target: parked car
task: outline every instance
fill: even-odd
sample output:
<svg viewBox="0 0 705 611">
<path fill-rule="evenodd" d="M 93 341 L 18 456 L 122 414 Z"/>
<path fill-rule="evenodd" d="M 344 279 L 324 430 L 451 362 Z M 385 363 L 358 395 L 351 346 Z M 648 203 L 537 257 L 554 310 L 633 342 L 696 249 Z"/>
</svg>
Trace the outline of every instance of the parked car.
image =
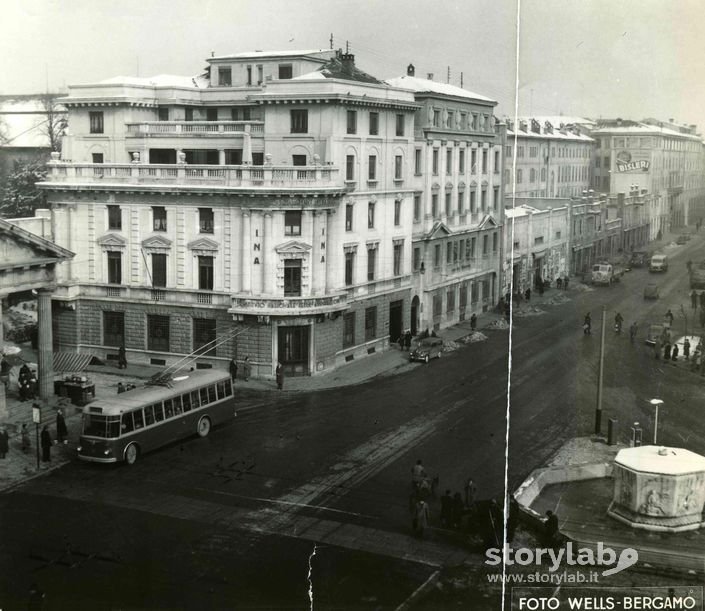
<svg viewBox="0 0 705 611">
<path fill-rule="evenodd" d="M 441 338 L 433 337 L 429 337 L 421 340 L 413 351 L 411 351 L 409 357 L 411 361 L 423 361 L 428 363 L 431 358 L 441 358 L 443 350 L 443 341 Z"/>
<path fill-rule="evenodd" d="M 659 286 L 653 283 L 650 283 L 645 286 L 643 295 L 645 299 L 659 299 Z"/>
<path fill-rule="evenodd" d="M 649 325 L 645 342 L 648 345 L 654 346 L 657 339 L 663 342 L 663 340 L 670 336 L 670 328 L 669 324 L 664 322 L 665 323 L 656 323 Z"/>
<path fill-rule="evenodd" d="M 668 259 L 666 255 L 662 254 L 656 254 L 651 257 L 649 265 L 649 272 L 666 272 L 668 269 Z"/>
<path fill-rule="evenodd" d="M 684 234 L 680 234 L 682 235 L 679 235 L 676 241 L 676 244 L 680 245 L 684 245 L 688 241 L 688 237 Z"/>
</svg>

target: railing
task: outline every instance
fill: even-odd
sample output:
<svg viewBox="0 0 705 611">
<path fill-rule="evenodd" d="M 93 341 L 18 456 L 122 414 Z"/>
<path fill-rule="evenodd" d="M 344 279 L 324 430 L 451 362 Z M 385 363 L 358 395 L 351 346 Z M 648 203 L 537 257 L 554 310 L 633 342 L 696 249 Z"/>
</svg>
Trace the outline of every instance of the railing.
<svg viewBox="0 0 705 611">
<path fill-rule="evenodd" d="M 279 166 L 267 165 L 261 166 L 243 165 L 237 166 L 227 165 L 151 164 L 134 163 L 130 164 L 77 164 L 53 161 L 48 163 L 49 171 L 45 182 L 72 183 L 86 183 L 109 182 L 113 184 L 158 184 L 207 185 L 231 187 L 269 187 L 284 188 L 301 187 L 330 188 L 343 189 L 343 184 L 338 181 L 339 169 L 333 166 Z"/>
<path fill-rule="evenodd" d="M 165 136 L 203 134 L 212 135 L 225 134 L 230 136 L 234 133 L 247 133 L 260 136 L 264 134 L 264 122 L 260 121 L 186 121 L 182 122 L 152 122 L 126 123 L 128 136 Z"/>
<path fill-rule="evenodd" d="M 149 302 L 160 302 L 176 304 L 196 304 L 226 306 L 230 305 L 230 295 L 222 293 L 170 288 L 139 287 L 123 285 L 91 284 L 82 284 L 77 286 L 58 286 L 53 293 L 54 297 L 60 300 L 73 299 L 80 297 L 89 297 L 101 299 L 111 299 L 118 298 L 122 300 L 129 300 Z"/>
<path fill-rule="evenodd" d="M 358 285 L 351 286 L 346 288 L 348 299 L 354 299 L 366 296 L 382 293 L 407 287 L 410 285 L 412 275 L 405 275 L 403 276 L 381 280 L 377 280 Z"/>
<path fill-rule="evenodd" d="M 333 295 L 301 297 L 262 298 L 247 296 L 232 296 L 231 301 L 230 313 L 239 314 L 262 315 L 303 315 L 333 312 L 347 309 L 346 293 L 337 293 Z"/>
</svg>

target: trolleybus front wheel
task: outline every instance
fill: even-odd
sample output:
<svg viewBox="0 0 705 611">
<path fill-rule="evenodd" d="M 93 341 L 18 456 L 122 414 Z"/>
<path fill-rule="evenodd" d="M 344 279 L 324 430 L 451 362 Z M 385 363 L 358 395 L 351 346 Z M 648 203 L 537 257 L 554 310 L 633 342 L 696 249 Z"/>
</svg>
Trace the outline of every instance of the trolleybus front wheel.
<svg viewBox="0 0 705 611">
<path fill-rule="evenodd" d="M 211 422 L 210 417 L 204 416 L 199 419 L 198 424 L 197 432 L 200 437 L 205 437 L 209 434 L 211 427 Z"/>
<path fill-rule="evenodd" d="M 134 465 L 139 455 L 139 450 L 137 444 L 131 442 L 125 449 L 124 456 L 126 461 L 128 465 Z"/>
</svg>

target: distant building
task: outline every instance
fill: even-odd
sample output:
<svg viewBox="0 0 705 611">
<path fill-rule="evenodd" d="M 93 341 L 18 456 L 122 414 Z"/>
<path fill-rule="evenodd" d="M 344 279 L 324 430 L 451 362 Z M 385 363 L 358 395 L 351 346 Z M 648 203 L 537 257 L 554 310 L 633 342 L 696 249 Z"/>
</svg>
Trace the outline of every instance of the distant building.
<svg viewBox="0 0 705 611">
<path fill-rule="evenodd" d="M 459 87 L 415 76 L 414 67 L 410 65 L 405 76 L 387 81 L 392 87 L 411 90 L 419 107 L 415 112 L 411 184 L 414 190 L 413 201 L 411 332 L 443 328 L 490 308 L 498 301 L 502 227 L 504 220 L 502 175 L 505 126 L 497 122 L 493 114 L 496 101 Z"/>
<path fill-rule="evenodd" d="M 592 123 L 585 119 L 580 123 L 552 123 L 561 117 L 523 117 L 516 122 L 508 121 L 504 183 L 507 197 L 547 197 L 551 198 L 578 197 L 591 185 L 591 175 L 593 140 L 583 130 Z M 513 178 L 511 171 L 516 158 L 516 173 Z"/>
<path fill-rule="evenodd" d="M 627 193 L 635 187 L 654 195 L 649 210 L 650 240 L 672 229 L 694 223 L 697 218 L 705 215 L 705 157 L 702 138 L 696 131 L 696 125 L 678 125 L 672 121 L 660 122 L 653 119 L 638 121 L 616 119 L 598 121 L 596 126 L 590 133 L 596 142 L 593 173 L 593 187 L 597 192 L 612 193 Z"/>
<path fill-rule="evenodd" d="M 70 134 L 65 141 L 62 159 L 52 160 L 48 179 L 42 186 L 51 205 L 56 242 L 78 253 L 74 261 L 63 265 L 55 299 L 55 340 L 61 350 L 87 352 L 110 359 L 124 343 L 129 361 L 162 365 L 175 363 L 196 350 L 202 365 L 249 357 L 255 376 L 272 377 L 278 361 L 289 375 L 312 375 L 382 350 L 412 324 L 412 234 L 418 185 L 414 170 L 414 115 L 420 107 L 412 92 L 382 82 L 356 68 L 353 55 L 329 50 L 246 53 L 208 58 L 208 73 L 195 77 L 114 78 L 99 83 L 72 87 L 63 101 L 69 111 Z"/>
</svg>

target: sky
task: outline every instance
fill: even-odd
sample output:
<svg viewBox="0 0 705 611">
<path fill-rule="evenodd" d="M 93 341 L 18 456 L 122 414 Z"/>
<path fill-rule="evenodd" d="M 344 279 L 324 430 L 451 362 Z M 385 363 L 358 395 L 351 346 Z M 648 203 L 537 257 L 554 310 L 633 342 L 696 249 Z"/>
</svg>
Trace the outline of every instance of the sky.
<svg viewBox="0 0 705 611">
<path fill-rule="evenodd" d="M 408 63 L 414 63 L 417 77 L 432 73 L 435 80 L 460 85 L 461 73 L 464 88 L 499 101 L 497 116 L 514 116 L 518 50 L 519 115 L 559 115 L 640 119 L 650 117 L 696 125 L 705 131 L 705 9 L 701 0 L 381 0 L 77 0 L 1 0 L 0 11 L 5 26 L 0 41 L 0 95 L 65 90 L 69 85 L 89 83 L 119 75 L 200 74 L 208 56 L 260 50 L 329 48 L 332 33 L 334 49 L 349 46 L 358 66 L 382 80 L 405 74 Z"/>
</svg>

